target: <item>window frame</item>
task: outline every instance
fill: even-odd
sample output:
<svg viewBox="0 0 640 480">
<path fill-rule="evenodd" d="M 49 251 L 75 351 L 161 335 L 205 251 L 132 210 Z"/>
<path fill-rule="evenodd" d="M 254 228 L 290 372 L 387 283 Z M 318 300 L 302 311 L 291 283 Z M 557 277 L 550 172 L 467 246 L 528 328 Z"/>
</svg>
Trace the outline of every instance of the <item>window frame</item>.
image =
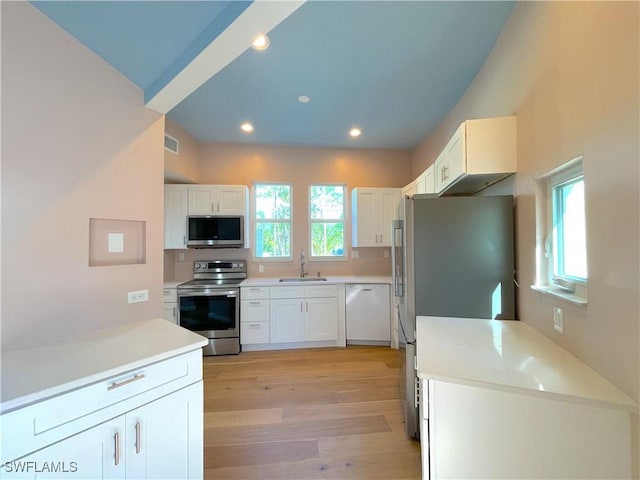
<svg viewBox="0 0 640 480">
<path fill-rule="evenodd" d="M 555 200 L 557 196 L 557 188 L 581 177 L 585 187 L 585 231 L 587 214 L 586 195 L 586 186 L 582 156 L 578 156 L 570 161 L 537 178 L 536 204 L 538 205 L 536 214 L 538 235 L 536 284 L 532 286 L 534 290 L 549 294 L 583 306 L 587 305 L 588 288 L 588 272 L 587 278 L 582 278 L 560 273 L 556 274 L 555 268 L 559 255 L 554 227 L 559 212 Z M 588 271 L 588 252 L 585 251 L 587 266 Z M 561 226 L 564 222 L 559 222 Z"/>
<path fill-rule="evenodd" d="M 308 190 L 308 249 L 310 261 L 348 261 L 348 254 L 347 250 L 348 246 L 347 235 L 348 237 L 347 226 L 348 204 L 347 185 L 342 183 L 314 183 L 309 185 Z M 343 219 L 312 219 L 312 202 L 311 195 L 313 187 L 341 187 L 343 192 Z M 313 256 L 313 237 L 312 233 L 314 224 L 322 224 L 325 223 L 342 223 L 343 227 L 343 254 L 338 256 Z"/>
<path fill-rule="evenodd" d="M 294 246 L 293 241 L 294 229 L 293 220 L 294 198 L 293 184 L 285 182 L 253 182 L 251 192 L 251 202 L 253 210 L 251 217 L 252 218 L 251 225 L 252 234 L 253 238 L 252 243 L 252 257 L 254 261 L 261 263 L 289 263 L 293 262 L 293 250 Z M 265 257 L 257 256 L 257 243 L 258 239 L 257 230 L 258 223 L 281 223 L 289 225 L 290 238 L 289 239 L 290 251 L 288 257 Z M 289 187 L 290 205 L 290 215 L 287 220 L 281 219 L 258 219 L 257 214 L 258 210 L 257 205 L 257 197 L 256 192 L 258 186 L 265 186 L 285 186 Z"/>
</svg>

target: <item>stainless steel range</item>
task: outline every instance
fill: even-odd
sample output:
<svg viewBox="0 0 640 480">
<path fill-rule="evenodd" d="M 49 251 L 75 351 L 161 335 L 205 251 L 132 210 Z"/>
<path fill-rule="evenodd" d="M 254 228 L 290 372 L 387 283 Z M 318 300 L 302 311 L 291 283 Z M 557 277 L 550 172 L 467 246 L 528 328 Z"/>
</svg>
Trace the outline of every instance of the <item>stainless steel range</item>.
<svg viewBox="0 0 640 480">
<path fill-rule="evenodd" d="M 215 355 L 236 354 L 240 353 L 239 331 L 239 285 L 247 276 L 246 262 L 242 260 L 236 261 L 229 261 L 211 260 L 211 261 L 194 261 L 194 280 L 178 285 L 177 289 L 178 297 L 178 321 L 181 326 L 209 339 L 209 345 L 204 347 L 204 355 Z"/>
</svg>

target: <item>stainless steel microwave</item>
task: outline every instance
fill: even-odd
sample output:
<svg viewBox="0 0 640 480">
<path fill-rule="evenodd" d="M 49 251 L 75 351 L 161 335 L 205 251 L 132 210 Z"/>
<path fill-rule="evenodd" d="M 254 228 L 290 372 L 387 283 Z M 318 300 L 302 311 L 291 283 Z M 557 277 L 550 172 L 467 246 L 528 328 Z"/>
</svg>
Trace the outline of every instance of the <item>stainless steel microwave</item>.
<svg viewBox="0 0 640 480">
<path fill-rule="evenodd" d="M 187 248 L 244 248 L 244 216 L 188 216 L 188 226 L 187 224 L 188 237 Z"/>
</svg>

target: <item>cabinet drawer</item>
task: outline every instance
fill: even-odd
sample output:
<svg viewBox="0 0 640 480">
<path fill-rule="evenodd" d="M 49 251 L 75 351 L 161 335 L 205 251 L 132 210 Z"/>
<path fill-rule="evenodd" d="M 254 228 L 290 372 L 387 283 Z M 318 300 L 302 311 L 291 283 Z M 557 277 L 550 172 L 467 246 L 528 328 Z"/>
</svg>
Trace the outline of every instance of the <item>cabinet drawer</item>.
<svg viewBox="0 0 640 480">
<path fill-rule="evenodd" d="M 290 298 L 304 298 L 305 294 L 305 287 L 301 286 L 285 286 L 281 287 L 270 287 L 270 294 L 271 298 L 275 299 Z"/>
<path fill-rule="evenodd" d="M 269 300 L 242 300 L 241 303 L 241 315 L 240 313 L 241 324 L 247 322 L 268 322 L 270 317 L 269 312 L 270 307 L 269 304 Z"/>
<path fill-rule="evenodd" d="M 262 321 L 253 321 L 251 322 L 241 322 L 241 330 L 240 341 L 242 345 L 270 343 L 270 323 Z"/>
<path fill-rule="evenodd" d="M 309 298 L 328 297 L 337 297 L 337 285 L 323 285 L 319 286 L 311 286 L 305 287 L 305 297 Z"/>
<path fill-rule="evenodd" d="M 269 299 L 269 287 L 241 287 L 241 299 Z"/>
<path fill-rule="evenodd" d="M 167 288 L 163 289 L 163 300 L 164 302 L 173 303 L 177 302 L 177 289 L 173 288 Z"/>
<path fill-rule="evenodd" d="M 121 373 L 80 388 L 2 415 L 0 419 L 3 432 L 12 432 L 9 442 L 2 441 L 2 462 L 14 459 L 60 440 L 115 416 L 126 410 L 127 406 L 134 408 L 141 402 L 148 402 L 149 395 L 162 395 L 181 388 L 202 379 L 202 354 L 199 349 L 176 357 Z"/>
</svg>

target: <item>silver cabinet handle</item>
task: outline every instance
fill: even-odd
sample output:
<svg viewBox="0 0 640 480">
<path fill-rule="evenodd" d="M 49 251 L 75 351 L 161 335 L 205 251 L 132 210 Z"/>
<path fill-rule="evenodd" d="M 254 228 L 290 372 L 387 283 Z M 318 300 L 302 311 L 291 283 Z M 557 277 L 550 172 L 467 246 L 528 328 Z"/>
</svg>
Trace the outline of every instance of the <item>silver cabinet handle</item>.
<svg viewBox="0 0 640 480">
<path fill-rule="evenodd" d="M 173 318 L 176 318 L 176 308 L 174 305 L 173 310 Z"/>
<path fill-rule="evenodd" d="M 300 311 L 303 312 L 303 302 L 300 302 Z"/>
<path fill-rule="evenodd" d="M 120 455 L 119 438 L 119 434 L 117 431 L 114 435 L 114 463 L 116 466 L 119 465 L 120 461 Z"/>
<path fill-rule="evenodd" d="M 260 302 L 258 301 L 252 301 L 248 303 L 251 305 L 260 305 Z"/>
<path fill-rule="evenodd" d="M 183 238 L 183 244 L 185 247 L 187 243 L 186 240 L 186 235 L 184 235 Z"/>
<path fill-rule="evenodd" d="M 304 302 L 306 303 L 306 311 L 308 314 L 309 309 L 309 305 L 308 302 Z"/>
<path fill-rule="evenodd" d="M 219 212 L 220 210 L 220 203 L 218 202 L 217 206 L 217 210 L 215 211 Z"/>
<path fill-rule="evenodd" d="M 260 327 L 260 324 L 249 324 L 250 327 Z"/>
<path fill-rule="evenodd" d="M 109 391 L 123 386 L 145 378 L 145 374 L 138 374 L 140 375 L 135 375 L 132 377 L 126 380 L 119 382 L 113 382 L 108 388 Z"/>
<path fill-rule="evenodd" d="M 135 438 L 136 438 L 135 442 L 135 446 L 136 454 L 139 454 L 141 450 L 141 426 L 140 421 L 137 421 L 135 427 Z"/>
<path fill-rule="evenodd" d="M 211 212 L 215 212 L 215 202 L 212 202 L 211 205 Z"/>
</svg>

